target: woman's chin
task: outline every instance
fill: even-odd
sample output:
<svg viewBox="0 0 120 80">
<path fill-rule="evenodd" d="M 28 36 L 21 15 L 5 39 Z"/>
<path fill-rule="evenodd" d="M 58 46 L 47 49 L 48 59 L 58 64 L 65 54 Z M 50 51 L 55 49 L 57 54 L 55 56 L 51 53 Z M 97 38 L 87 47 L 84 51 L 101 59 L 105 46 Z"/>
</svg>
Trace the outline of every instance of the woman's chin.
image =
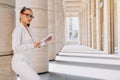
<svg viewBox="0 0 120 80">
<path fill-rule="evenodd" d="M 27 24 L 30 24 L 30 22 L 27 22 Z"/>
</svg>

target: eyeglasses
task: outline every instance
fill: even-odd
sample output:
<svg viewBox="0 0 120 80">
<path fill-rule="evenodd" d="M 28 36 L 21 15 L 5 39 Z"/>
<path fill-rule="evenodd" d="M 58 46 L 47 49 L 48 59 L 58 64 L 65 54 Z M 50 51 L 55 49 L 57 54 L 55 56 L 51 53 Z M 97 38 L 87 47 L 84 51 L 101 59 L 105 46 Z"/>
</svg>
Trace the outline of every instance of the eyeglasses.
<svg viewBox="0 0 120 80">
<path fill-rule="evenodd" d="M 30 16 L 31 19 L 36 17 L 34 17 L 34 16 L 27 13 L 22 13 L 23 15 L 27 15 L 25 16 L 29 18 Z"/>
</svg>

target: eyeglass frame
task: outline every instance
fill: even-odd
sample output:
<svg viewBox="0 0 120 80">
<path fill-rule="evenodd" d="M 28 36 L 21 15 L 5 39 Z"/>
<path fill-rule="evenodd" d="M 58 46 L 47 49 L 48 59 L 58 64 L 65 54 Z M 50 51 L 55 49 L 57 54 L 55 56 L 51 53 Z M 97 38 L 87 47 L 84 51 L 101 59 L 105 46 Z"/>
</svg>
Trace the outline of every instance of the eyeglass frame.
<svg viewBox="0 0 120 80">
<path fill-rule="evenodd" d="M 36 18 L 34 16 L 27 13 L 21 13 L 27 17 L 30 17 L 31 19 Z"/>
</svg>

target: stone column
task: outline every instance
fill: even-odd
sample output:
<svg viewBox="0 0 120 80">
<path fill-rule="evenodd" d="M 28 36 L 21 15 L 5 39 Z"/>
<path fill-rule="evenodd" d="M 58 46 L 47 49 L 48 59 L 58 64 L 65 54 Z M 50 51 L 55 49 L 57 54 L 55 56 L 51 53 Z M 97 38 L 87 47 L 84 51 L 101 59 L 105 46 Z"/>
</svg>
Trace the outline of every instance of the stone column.
<svg viewBox="0 0 120 80">
<path fill-rule="evenodd" d="M 49 60 L 55 60 L 56 55 L 55 46 L 55 0 L 48 0 L 48 33 L 52 33 L 53 35 L 52 41 L 49 43 L 48 48 L 48 52 Z"/>
<path fill-rule="evenodd" d="M 86 6 L 83 10 L 83 17 L 84 21 L 83 19 L 84 23 L 83 21 L 83 27 L 82 25 L 83 29 L 83 43 L 85 47 L 87 43 L 87 27 L 86 14 Z"/>
<path fill-rule="evenodd" d="M 86 35 L 85 42 L 86 47 L 88 44 L 88 18 L 87 20 L 88 16 L 87 13 L 88 15 L 88 5 L 86 3 L 85 12 L 85 23 L 86 25 L 85 34 Z"/>
<path fill-rule="evenodd" d="M 101 12 L 101 8 L 102 8 L 104 7 L 100 7 L 101 0 L 97 0 L 96 3 L 96 27 L 97 41 L 97 48 L 98 50 L 102 50 L 102 17 L 103 17 Z"/>
<path fill-rule="evenodd" d="M 55 25 L 56 29 L 55 27 L 56 39 L 55 37 L 56 41 L 56 53 L 57 53 L 62 50 L 62 49 L 64 45 L 65 39 L 65 33 L 64 22 L 64 18 L 63 5 L 63 0 L 56 0 L 55 3 Z"/>
<path fill-rule="evenodd" d="M 92 48 L 96 48 L 97 43 L 96 42 L 96 0 L 91 0 L 91 22 L 92 34 Z"/>
<path fill-rule="evenodd" d="M 0 80 L 16 80 L 16 76 L 11 67 L 11 61 L 13 52 L 12 51 L 12 32 L 15 25 L 15 0 L 9 0 L 11 1 L 7 0 L 0 0 Z"/>
<path fill-rule="evenodd" d="M 119 36 L 118 31 L 118 25 L 119 21 L 117 20 L 119 12 L 118 14 L 117 9 L 118 6 L 117 5 L 117 0 L 114 0 L 114 44 L 116 51 L 118 48 L 118 34 Z"/>
<path fill-rule="evenodd" d="M 80 43 L 79 41 L 80 45 L 83 45 L 83 35 L 84 37 L 83 33 L 83 29 L 84 31 L 83 26 L 84 21 L 83 16 L 83 12 L 81 10 L 80 15 L 80 22 L 79 20 L 80 24 L 80 25 L 79 29 L 80 27 L 79 31 L 80 29 L 79 35 L 80 41 L 79 39 Z"/>
<path fill-rule="evenodd" d="M 56 44 L 57 38 L 56 40 L 57 36 L 57 32 L 56 32 L 58 21 L 58 0 L 55 0 L 55 53 L 58 54 L 60 52 L 57 50 L 57 46 Z"/>
<path fill-rule="evenodd" d="M 112 19 L 113 19 L 111 13 L 111 0 L 104 0 L 104 50 L 105 52 L 110 54 L 113 53 L 113 32 Z"/>
<path fill-rule="evenodd" d="M 83 30 L 82 34 L 83 36 L 82 37 L 84 47 L 86 44 L 86 34 L 85 29 L 86 31 L 86 26 L 85 13 L 85 7 L 82 12 L 83 14 L 83 25 L 82 26 Z"/>
<path fill-rule="evenodd" d="M 81 27 L 82 25 L 81 20 L 82 22 L 81 17 L 81 13 L 79 13 L 79 44 L 82 45 L 82 43 L 81 38 L 82 40 L 81 33 Z"/>
<path fill-rule="evenodd" d="M 92 39 L 91 32 L 91 0 L 88 0 L 88 47 L 92 47 L 92 40 L 91 37 Z"/>
<path fill-rule="evenodd" d="M 47 0 L 34 0 L 36 1 L 32 0 L 25 0 L 27 1 L 21 0 L 17 0 L 17 4 L 16 8 L 17 6 L 16 10 L 18 11 L 22 8 L 21 7 L 25 6 L 31 8 L 33 10 L 33 14 L 35 17 L 32 21 L 30 28 L 31 28 L 34 35 L 34 37 L 33 35 L 34 41 L 38 41 L 42 40 L 46 35 L 47 37 L 48 31 L 48 26 L 47 28 L 48 24 L 48 12 L 47 7 L 48 9 L 48 4 Z M 39 49 L 35 49 L 34 55 L 33 58 L 33 63 L 32 61 L 34 69 L 39 73 L 46 72 L 48 71 L 48 60 L 49 62 L 48 57 L 48 48 L 47 46 Z"/>
<path fill-rule="evenodd" d="M 119 36 L 120 32 L 120 22 L 118 22 L 118 54 L 120 57 L 120 34 Z M 117 17 L 118 20 L 116 21 L 120 21 L 120 13 L 119 15 L 120 11 L 120 0 L 117 0 L 117 7 L 118 19 Z"/>
<path fill-rule="evenodd" d="M 114 18 L 115 20 L 114 11 L 115 13 L 114 6 L 114 0 L 110 0 L 110 9 L 111 7 L 110 11 L 111 23 L 110 21 L 111 29 L 111 33 L 110 31 L 111 35 L 110 33 L 111 37 L 111 54 L 113 54 L 115 50 L 114 51 L 115 48 L 115 44 L 114 46 L 115 42 L 114 40 L 115 40 L 114 34 L 115 34 L 114 32 L 115 28 L 114 24 L 115 24 Z M 116 36 L 117 35 L 115 35 L 115 36 Z"/>
</svg>

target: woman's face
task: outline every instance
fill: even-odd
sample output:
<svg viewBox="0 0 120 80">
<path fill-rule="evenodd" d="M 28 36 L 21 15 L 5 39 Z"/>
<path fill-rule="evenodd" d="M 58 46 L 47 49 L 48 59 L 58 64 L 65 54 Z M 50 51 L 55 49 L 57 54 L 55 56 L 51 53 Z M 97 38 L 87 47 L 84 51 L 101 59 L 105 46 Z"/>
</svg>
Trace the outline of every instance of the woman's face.
<svg viewBox="0 0 120 80">
<path fill-rule="evenodd" d="M 24 12 L 20 14 L 20 17 L 21 21 L 25 23 L 26 24 L 30 24 L 30 23 L 32 19 L 33 17 L 34 19 L 33 14 L 31 10 L 25 10 Z"/>
</svg>

